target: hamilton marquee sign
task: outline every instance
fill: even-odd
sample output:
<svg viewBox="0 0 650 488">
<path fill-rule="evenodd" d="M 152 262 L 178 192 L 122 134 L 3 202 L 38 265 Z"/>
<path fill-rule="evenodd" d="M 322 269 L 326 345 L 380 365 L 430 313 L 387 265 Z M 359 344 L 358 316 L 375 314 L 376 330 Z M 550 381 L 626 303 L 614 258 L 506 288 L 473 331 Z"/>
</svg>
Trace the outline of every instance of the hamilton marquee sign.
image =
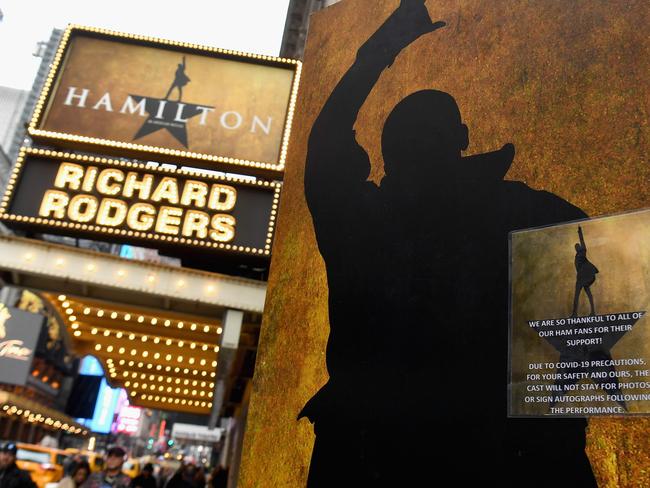
<svg viewBox="0 0 650 488">
<path fill-rule="evenodd" d="M 247 54 L 90 28 L 71 27 L 66 30 L 29 128 L 29 134 L 37 140 L 56 141 L 58 145 L 123 155 L 141 156 L 146 154 L 165 160 L 182 158 L 192 161 L 192 165 L 212 169 L 237 167 L 238 172 L 271 173 L 283 170 L 300 74 L 300 62 L 260 55 Z"/>
<path fill-rule="evenodd" d="M 170 169 L 126 161 L 63 153 L 40 149 L 23 148 L 9 181 L 6 194 L 0 206 L 0 219 L 15 226 L 44 227 L 50 232 L 70 232 L 95 238 L 116 238 L 122 241 L 140 243 L 144 241 L 156 243 L 157 247 L 187 246 L 265 256 L 269 256 L 281 183 L 261 180 L 209 175 L 198 172 Z"/>
</svg>

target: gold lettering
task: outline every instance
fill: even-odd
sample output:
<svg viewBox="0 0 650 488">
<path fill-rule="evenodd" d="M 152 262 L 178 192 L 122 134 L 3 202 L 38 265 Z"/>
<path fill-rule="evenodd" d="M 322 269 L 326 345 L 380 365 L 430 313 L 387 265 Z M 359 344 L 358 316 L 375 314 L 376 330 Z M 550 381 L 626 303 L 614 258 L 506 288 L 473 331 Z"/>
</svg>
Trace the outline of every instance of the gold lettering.
<svg viewBox="0 0 650 488">
<path fill-rule="evenodd" d="M 152 200 L 159 202 L 164 199 L 173 204 L 178 204 L 179 200 L 178 190 L 178 186 L 177 182 L 175 178 L 168 177 L 164 177 L 158 185 L 154 192 L 152 196 Z"/>
<path fill-rule="evenodd" d="M 153 180 L 153 176 L 150 174 L 143 175 L 141 180 L 138 180 L 138 173 L 133 172 L 129 172 L 126 177 L 123 190 L 123 195 L 128 198 L 132 197 L 134 193 L 134 189 L 138 191 L 138 198 L 142 200 L 146 200 L 150 197 Z"/>
<path fill-rule="evenodd" d="M 185 183 L 181 199 L 181 204 L 188 206 L 195 202 L 195 207 L 200 208 L 205 207 L 207 194 L 208 194 L 208 184 L 199 181 L 189 180 Z"/>
<path fill-rule="evenodd" d="M 154 222 L 155 208 L 153 205 L 145 203 L 137 203 L 132 206 L 128 212 L 127 223 L 130 228 L 140 231 L 146 231 L 152 228 Z"/>
<path fill-rule="evenodd" d="M 126 203 L 120 200 L 108 198 L 106 198 L 101 201 L 99 208 L 97 219 L 97 224 L 114 227 L 121 225 L 125 220 L 127 213 L 127 207 Z"/>
<path fill-rule="evenodd" d="M 237 192 L 234 187 L 226 185 L 214 184 L 211 190 L 208 205 L 210 209 L 221 211 L 228 211 L 234 208 L 237 198 Z"/>
<path fill-rule="evenodd" d="M 232 215 L 219 214 L 212 216 L 211 227 L 214 229 L 210 231 L 210 236 L 213 240 L 221 242 L 229 242 L 235 237 L 235 230 L 236 220 Z"/>
<path fill-rule="evenodd" d="M 186 214 L 182 231 L 182 235 L 186 237 L 192 237 L 196 231 L 197 237 L 203 239 L 207 236 L 208 232 L 207 228 L 210 221 L 209 215 L 205 212 L 194 210 L 189 210 Z"/>
<path fill-rule="evenodd" d="M 98 167 L 91 166 L 86 169 L 86 173 L 83 182 L 82 186 L 82 190 L 86 192 L 92 192 L 98 172 Z"/>
<path fill-rule="evenodd" d="M 21 340 L 8 340 L 0 343 L 0 357 L 8 358 L 13 359 L 27 361 L 32 353 L 31 349 L 24 347 L 24 342 Z"/>
<path fill-rule="evenodd" d="M 65 210 L 70 198 L 65 192 L 54 190 L 49 190 L 45 192 L 39 211 L 39 216 L 44 217 L 49 217 L 53 214 L 54 218 L 63 219 L 65 216 Z"/>
<path fill-rule="evenodd" d="M 82 178 L 84 174 L 84 168 L 80 165 L 67 162 L 63 162 L 59 167 L 55 180 L 54 186 L 58 188 L 66 188 L 66 184 L 70 189 L 77 190 L 80 188 Z"/>
<path fill-rule="evenodd" d="M 157 232 L 169 234 L 178 234 L 181 221 L 180 217 L 183 213 L 182 209 L 173 207 L 162 206 L 159 211 L 155 229 Z"/>
<path fill-rule="evenodd" d="M 68 215 L 71 220 L 78 222 L 89 222 L 94 218 L 97 212 L 98 206 L 97 198 L 91 195 L 77 195 L 71 199 L 68 208 Z"/>
<path fill-rule="evenodd" d="M 115 195 L 119 193 L 120 189 L 120 185 L 117 183 L 111 183 L 110 180 L 115 180 L 116 182 L 120 182 L 124 181 L 124 173 L 117 169 L 106 169 L 101 171 L 98 177 L 97 182 L 97 190 L 101 193 L 107 195 Z"/>
</svg>

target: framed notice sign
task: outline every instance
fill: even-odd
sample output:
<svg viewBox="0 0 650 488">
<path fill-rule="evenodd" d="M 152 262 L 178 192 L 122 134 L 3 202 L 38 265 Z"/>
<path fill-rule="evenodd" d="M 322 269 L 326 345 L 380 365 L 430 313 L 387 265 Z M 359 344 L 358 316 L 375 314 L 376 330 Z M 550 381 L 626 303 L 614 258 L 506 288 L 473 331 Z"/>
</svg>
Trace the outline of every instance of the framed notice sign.
<svg viewBox="0 0 650 488">
<path fill-rule="evenodd" d="M 81 148 L 130 156 L 155 155 L 156 159 L 192 159 L 192 165 L 211 169 L 228 167 L 232 170 L 260 173 L 282 171 L 284 167 L 301 68 L 299 61 L 231 51 L 71 25 L 65 32 L 29 127 L 29 134 L 34 138 L 72 148 Z"/>
<path fill-rule="evenodd" d="M 650 305 L 650 210 L 636 212 L 511 233 L 511 325 L 510 362 L 511 376 L 509 413 L 513 416 L 580 416 L 650 414 L 650 323 L 646 314 Z"/>
<path fill-rule="evenodd" d="M 180 246 L 229 251 L 268 257 L 270 252 L 281 183 L 258 180 L 250 180 L 163 168 L 153 168 L 144 164 L 37 149 L 23 148 L 16 163 L 0 207 L 0 219 L 8 223 L 40 228 L 49 232 L 61 232 L 123 242 L 154 243 L 158 246 Z"/>
</svg>

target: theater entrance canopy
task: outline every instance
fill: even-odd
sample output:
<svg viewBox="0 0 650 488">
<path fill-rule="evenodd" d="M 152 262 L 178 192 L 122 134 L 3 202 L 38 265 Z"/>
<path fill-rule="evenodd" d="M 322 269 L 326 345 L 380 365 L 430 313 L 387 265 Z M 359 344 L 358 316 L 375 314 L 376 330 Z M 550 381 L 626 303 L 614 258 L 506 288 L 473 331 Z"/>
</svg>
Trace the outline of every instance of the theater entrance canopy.
<svg viewBox="0 0 650 488">
<path fill-rule="evenodd" d="M 111 386 L 125 388 L 132 404 L 150 408 L 209 415 L 214 406 L 217 413 L 242 400 L 229 393 L 242 388 L 242 379 L 251 376 L 266 288 L 264 282 L 121 258 L 112 255 L 28 239 L 0 235 L 0 267 L 5 279 L 14 285 L 37 291 L 60 317 L 72 349 L 78 356 L 93 355 L 101 361 Z"/>
</svg>

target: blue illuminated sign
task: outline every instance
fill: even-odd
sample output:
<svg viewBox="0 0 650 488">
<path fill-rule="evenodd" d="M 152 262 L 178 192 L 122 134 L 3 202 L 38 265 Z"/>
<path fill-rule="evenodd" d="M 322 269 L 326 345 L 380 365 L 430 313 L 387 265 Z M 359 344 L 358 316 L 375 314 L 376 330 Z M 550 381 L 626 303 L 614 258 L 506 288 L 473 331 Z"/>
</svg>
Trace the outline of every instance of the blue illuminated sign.
<svg viewBox="0 0 650 488">
<path fill-rule="evenodd" d="M 122 245 L 120 251 L 120 257 L 126 258 L 129 259 L 135 259 L 135 256 L 134 251 L 132 246 L 126 245 Z"/>
<path fill-rule="evenodd" d="M 85 356 L 82 361 L 80 366 L 79 373 L 80 374 L 92 376 L 104 376 L 103 368 L 100 363 L 95 357 L 91 356 Z"/>
<path fill-rule="evenodd" d="M 121 390 L 120 388 L 110 388 L 105 378 L 102 378 L 98 395 L 92 419 L 77 419 L 77 421 L 87 427 L 94 432 L 106 434 L 110 432 Z M 80 374 L 84 374 L 94 376 L 103 376 L 104 374 L 101 365 L 97 359 L 91 356 L 86 356 L 82 361 L 80 368 Z"/>
</svg>

